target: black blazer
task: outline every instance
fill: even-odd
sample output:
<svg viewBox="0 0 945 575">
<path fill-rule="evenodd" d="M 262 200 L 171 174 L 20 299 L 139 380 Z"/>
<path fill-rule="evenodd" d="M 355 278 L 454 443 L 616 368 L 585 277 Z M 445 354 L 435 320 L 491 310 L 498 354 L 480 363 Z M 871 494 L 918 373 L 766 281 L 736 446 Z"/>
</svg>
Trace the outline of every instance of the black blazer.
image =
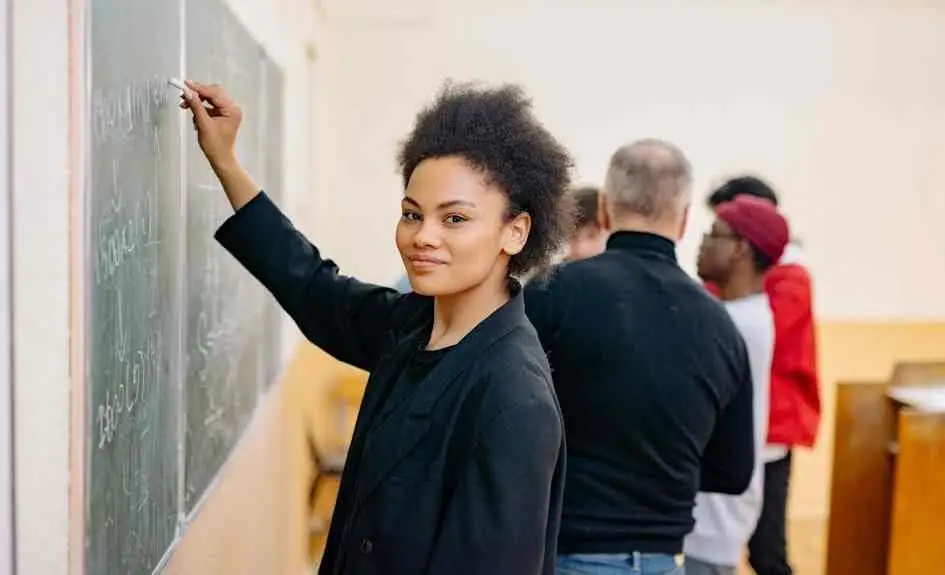
<svg viewBox="0 0 945 575">
<path fill-rule="evenodd" d="M 536 333 L 526 317 L 520 288 L 515 285 L 513 298 L 469 333 L 391 413 L 380 419 L 384 399 L 413 350 L 427 342 L 433 321 L 432 299 L 344 278 L 292 225 L 262 192 L 222 225 L 215 236 L 278 300 L 309 340 L 336 358 L 371 372 L 348 454 L 320 572 L 324 574 L 392 575 L 441 574 L 526 575 L 553 572 L 562 500 L 565 457 L 562 420 L 551 383 L 550 370 Z"/>
</svg>

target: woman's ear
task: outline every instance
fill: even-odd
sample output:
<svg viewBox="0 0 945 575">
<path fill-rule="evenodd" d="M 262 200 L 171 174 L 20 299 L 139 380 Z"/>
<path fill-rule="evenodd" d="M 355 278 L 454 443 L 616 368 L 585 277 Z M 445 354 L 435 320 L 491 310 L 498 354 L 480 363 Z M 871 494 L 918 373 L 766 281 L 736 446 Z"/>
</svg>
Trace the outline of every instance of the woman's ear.
<svg viewBox="0 0 945 575">
<path fill-rule="evenodd" d="M 527 241 L 531 226 L 531 216 L 526 212 L 522 212 L 507 223 L 506 222 L 502 248 L 504 252 L 510 256 L 514 256 L 522 251 Z"/>
</svg>

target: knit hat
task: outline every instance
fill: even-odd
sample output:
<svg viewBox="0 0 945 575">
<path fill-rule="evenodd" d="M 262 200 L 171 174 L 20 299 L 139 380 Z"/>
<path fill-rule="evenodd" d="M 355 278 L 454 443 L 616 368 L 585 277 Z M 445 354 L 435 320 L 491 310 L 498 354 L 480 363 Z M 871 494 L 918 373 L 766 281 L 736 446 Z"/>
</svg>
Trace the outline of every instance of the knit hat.
<svg viewBox="0 0 945 575">
<path fill-rule="evenodd" d="M 790 233 L 787 221 L 780 213 L 775 205 L 766 200 L 751 196 L 741 195 L 732 200 L 719 205 L 716 210 L 716 217 L 725 222 L 735 233 L 744 238 L 757 250 L 773 262 L 777 262 L 781 257 L 790 239 Z"/>
</svg>

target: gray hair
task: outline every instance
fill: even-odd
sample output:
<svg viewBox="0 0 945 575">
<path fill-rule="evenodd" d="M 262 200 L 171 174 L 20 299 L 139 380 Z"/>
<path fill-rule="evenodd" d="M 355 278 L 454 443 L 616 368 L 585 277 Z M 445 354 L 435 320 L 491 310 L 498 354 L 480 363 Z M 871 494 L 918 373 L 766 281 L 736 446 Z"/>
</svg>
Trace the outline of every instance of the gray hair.
<svg viewBox="0 0 945 575">
<path fill-rule="evenodd" d="M 678 147 L 668 142 L 656 139 L 643 139 L 623 146 L 616 151 L 611 158 L 603 189 L 615 211 L 634 214 L 652 220 L 660 219 L 668 213 L 676 213 L 688 203 L 691 195 L 692 173 L 690 162 Z"/>
</svg>

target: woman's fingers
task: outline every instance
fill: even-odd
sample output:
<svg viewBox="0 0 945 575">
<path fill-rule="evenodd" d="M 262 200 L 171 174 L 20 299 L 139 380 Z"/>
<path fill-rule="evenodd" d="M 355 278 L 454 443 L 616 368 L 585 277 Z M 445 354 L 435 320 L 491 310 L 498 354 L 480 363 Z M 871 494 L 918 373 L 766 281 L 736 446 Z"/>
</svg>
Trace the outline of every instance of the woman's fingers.
<svg viewBox="0 0 945 575">
<path fill-rule="evenodd" d="M 201 96 L 193 89 L 183 93 L 185 108 L 189 108 L 193 115 L 195 126 L 198 130 L 210 129 L 209 123 L 211 119 L 209 112 L 204 106 L 201 100 Z"/>
<path fill-rule="evenodd" d="M 223 87 L 215 84 L 207 85 L 188 80 L 186 84 L 190 89 L 196 93 L 200 100 L 210 103 L 214 108 L 218 108 L 225 112 L 226 109 L 235 105 L 228 93 Z"/>
</svg>

